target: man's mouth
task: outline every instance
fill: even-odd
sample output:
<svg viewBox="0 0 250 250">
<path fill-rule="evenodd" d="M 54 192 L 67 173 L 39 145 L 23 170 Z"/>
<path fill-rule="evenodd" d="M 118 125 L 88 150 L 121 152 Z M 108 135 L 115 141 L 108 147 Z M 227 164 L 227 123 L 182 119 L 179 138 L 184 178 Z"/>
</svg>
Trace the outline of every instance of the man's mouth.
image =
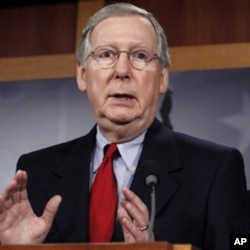
<svg viewBox="0 0 250 250">
<path fill-rule="evenodd" d="M 118 99 L 125 100 L 134 99 L 135 97 L 131 95 L 127 94 L 115 94 L 111 96 Z"/>
</svg>

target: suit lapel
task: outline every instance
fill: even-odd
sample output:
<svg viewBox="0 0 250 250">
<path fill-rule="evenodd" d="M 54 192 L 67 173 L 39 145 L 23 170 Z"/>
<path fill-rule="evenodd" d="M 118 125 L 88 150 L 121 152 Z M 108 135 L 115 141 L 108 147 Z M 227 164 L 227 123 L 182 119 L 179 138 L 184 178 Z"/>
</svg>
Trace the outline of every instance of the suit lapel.
<svg viewBox="0 0 250 250">
<path fill-rule="evenodd" d="M 95 127 L 88 135 L 82 138 L 76 143 L 69 148 L 70 152 L 69 154 L 63 156 L 63 160 L 55 171 L 52 172 L 52 178 L 53 180 L 46 190 L 47 193 L 51 196 L 55 194 L 60 194 L 62 197 L 62 202 L 59 208 L 55 221 L 60 233 L 60 237 L 68 242 L 87 241 L 88 231 L 88 207 L 89 185 L 89 173 L 92 150 L 95 142 Z"/>
<path fill-rule="evenodd" d="M 179 155 L 177 146 L 172 132 L 166 128 L 157 120 L 155 120 L 152 125 L 149 129 L 146 135 L 143 149 L 136 172 L 131 186 L 131 190 L 135 192 L 145 203 L 150 210 L 151 205 L 150 200 L 150 188 L 147 187 L 144 182 L 144 174 L 143 163 L 148 160 L 151 160 L 157 163 L 158 167 L 157 171 L 159 179 L 156 189 L 156 215 L 163 208 L 177 189 L 178 185 L 172 177 L 171 174 L 174 171 L 181 169 L 181 163 Z"/>
<path fill-rule="evenodd" d="M 159 176 L 159 181 L 156 188 L 156 216 L 167 203 L 174 194 L 178 188 L 178 183 L 174 180 L 172 176 L 172 172 L 179 170 L 182 168 L 179 154 L 178 150 L 173 133 L 162 125 L 158 120 L 155 120 L 151 126 L 148 130 L 145 137 L 144 144 L 142 152 L 134 178 L 132 183 L 130 189 L 137 194 L 146 205 L 150 211 L 151 209 L 150 188 L 145 185 L 144 178 L 144 174 L 143 163 L 149 160 L 153 161 L 157 163 L 158 168 L 157 172 Z M 122 240 L 122 232 L 119 222 L 116 228 L 116 235 L 117 239 Z"/>
</svg>

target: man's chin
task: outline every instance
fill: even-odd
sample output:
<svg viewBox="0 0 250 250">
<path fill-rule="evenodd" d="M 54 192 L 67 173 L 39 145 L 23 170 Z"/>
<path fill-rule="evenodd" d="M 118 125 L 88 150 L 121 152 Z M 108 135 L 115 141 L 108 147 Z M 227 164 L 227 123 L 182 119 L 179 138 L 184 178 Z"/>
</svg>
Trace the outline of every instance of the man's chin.
<svg viewBox="0 0 250 250">
<path fill-rule="evenodd" d="M 134 120 L 125 119 L 112 119 L 111 122 L 116 125 L 122 125 L 120 126 L 129 124 Z"/>
<path fill-rule="evenodd" d="M 138 116 L 131 114 L 132 115 L 121 113 L 123 114 L 115 113 L 110 113 L 112 114 L 100 116 L 100 122 L 103 122 L 107 124 L 105 125 L 118 126 L 124 126 L 135 123 L 138 119 Z"/>
</svg>

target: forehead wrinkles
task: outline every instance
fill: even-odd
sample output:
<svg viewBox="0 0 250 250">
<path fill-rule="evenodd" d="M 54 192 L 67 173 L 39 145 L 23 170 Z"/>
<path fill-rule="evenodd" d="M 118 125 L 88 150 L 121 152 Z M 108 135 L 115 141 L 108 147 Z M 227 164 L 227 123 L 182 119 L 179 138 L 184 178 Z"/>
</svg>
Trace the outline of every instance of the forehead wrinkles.
<svg viewBox="0 0 250 250">
<path fill-rule="evenodd" d="M 113 17 L 109 17 L 103 20 L 96 25 L 93 29 L 90 36 L 90 42 L 91 46 L 97 46 L 112 43 L 136 43 L 133 45 L 144 45 L 148 46 L 153 49 L 156 49 L 158 41 L 156 32 L 153 26 L 150 21 L 143 17 L 136 15 L 131 16 Z"/>
</svg>

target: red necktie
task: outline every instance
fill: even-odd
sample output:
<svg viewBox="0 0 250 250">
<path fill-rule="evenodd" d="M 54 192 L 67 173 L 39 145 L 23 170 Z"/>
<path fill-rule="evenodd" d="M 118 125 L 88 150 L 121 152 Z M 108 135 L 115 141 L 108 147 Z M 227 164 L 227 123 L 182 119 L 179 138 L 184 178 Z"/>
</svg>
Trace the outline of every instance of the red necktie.
<svg viewBox="0 0 250 250">
<path fill-rule="evenodd" d="M 89 207 L 89 242 L 110 242 L 112 237 L 116 220 L 116 212 L 118 199 L 117 194 L 117 186 L 115 176 L 113 170 L 113 157 L 118 151 L 116 144 L 111 144 L 108 148 L 101 164 L 96 175 L 94 182 L 92 186 L 90 194 Z"/>
</svg>

